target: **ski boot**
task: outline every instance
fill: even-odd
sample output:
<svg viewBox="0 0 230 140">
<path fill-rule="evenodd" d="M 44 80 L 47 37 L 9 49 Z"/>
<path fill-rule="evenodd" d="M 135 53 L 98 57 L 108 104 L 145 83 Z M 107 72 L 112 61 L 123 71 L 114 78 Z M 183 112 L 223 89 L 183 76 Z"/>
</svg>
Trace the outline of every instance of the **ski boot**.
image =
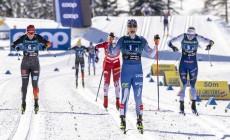
<svg viewBox="0 0 230 140">
<path fill-rule="evenodd" d="M 143 116 L 139 115 L 137 117 L 137 128 L 140 133 L 143 134 L 143 128 L 142 117 Z"/>
<path fill-rule="evenodd" d="M 90 76 L 90 71 L 88 72 L 89 74 Z"/>
<path fill-rule="evenodd" d="M 24 114 L 26 109 L 26 102 L 23 102 L 21 106 L 21 113 Z"/>
<path fill-rule="evenodd" d="M 82 86 L 84 89 L 85 86 L 83 78 L 82 81 Z"/>
<path fill-rule="evenodd" d="M 192 106 L 191 104 L 192 113 L 198 116 L 199 115 L 196 108 L 196 100 L 192 100 Z"/>
<path fill-rule="evenodd" d="M 104 101 L 103 105 L 106 110 L 107 110 L 108 106 L 108 96 L 104 96 Z"/>
<path fill-rule="evenodd" d="M 119 110 L 120 104 L 120 98 L 116 98 L 116 109 Z"/>
<path fill-rule="evenodd" d="M 120 116 L 121 120 L 120 128 L 123 134 L 126 134 L 126 122 L 125 117 L 126 116 L 122 115 Z"/>
<path fill-rule="evenodd" d="M 76 90 L 78 87 L 78 80 L 76 80 Z"/>
<path fill-rule="evenodd" d="M 184 107 L 184 101 L 180 101 L 180 112 L 179 113 L 185 116 Z"/>
<path fill-rule="evenodd" d="M 36 115 L 39 110 L 38 99 L 35 99 L 34 109 L 35 113 Z"/>
</svg>

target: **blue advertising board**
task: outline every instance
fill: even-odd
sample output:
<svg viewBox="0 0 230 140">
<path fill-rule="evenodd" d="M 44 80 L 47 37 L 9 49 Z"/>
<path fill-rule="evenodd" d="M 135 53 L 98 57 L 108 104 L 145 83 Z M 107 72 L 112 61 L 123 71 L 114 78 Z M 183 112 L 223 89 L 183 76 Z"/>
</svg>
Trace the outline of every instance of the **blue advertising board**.
<svg viewBox="0 0 230 140">
<path fill-rule="evenodd" d="M 52 46 L 48 49 L 51 50 L 66 50 L 70 47 L 71 37 L 71 30 L 69 29 L 36 29 L 36 34 L 39 34 L 52 43 Z M 25 34 L 25 29 L 11 29 L 10 32 L 10 43 L 11 43 L 16 40 L 22 35 Z M 20 44 L 19 46 L 21 47 Z"/>
<path fill-rule="evenodd" d="M 57 21 L 60 22 L 61 22 L 62 26 L 69 27 L 82 27 L 83 25 L 83 19 L 81 5 L 81 1 L 79 0 L 55 0 L 56 16 Z"/>
</svg>

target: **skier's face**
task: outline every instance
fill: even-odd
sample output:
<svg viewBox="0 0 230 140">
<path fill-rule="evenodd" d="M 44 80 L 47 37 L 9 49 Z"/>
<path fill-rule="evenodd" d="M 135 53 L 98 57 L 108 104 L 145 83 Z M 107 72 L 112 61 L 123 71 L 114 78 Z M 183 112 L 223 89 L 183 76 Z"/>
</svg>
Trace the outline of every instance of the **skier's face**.
<svg viewBox="0 0 230 140">
<path fill-rule="evenodd" d="M 34 36 L 34 32 L 27 32 L 27 35 L 29 39 L 32 39 Z"/>
<path fill-rule="evenodd" d="M 131 35 L 131 36 L 136 34 L 137 29 L 137 25 L 135 24 L 129 24 L 127 28 L 129 35 Z"/>
<path fill-rule="evenodd" d="M 192 40 L 195 36 L 194 34 L 187 34 L 187 38 L 188 40 Z"/>
</svg>

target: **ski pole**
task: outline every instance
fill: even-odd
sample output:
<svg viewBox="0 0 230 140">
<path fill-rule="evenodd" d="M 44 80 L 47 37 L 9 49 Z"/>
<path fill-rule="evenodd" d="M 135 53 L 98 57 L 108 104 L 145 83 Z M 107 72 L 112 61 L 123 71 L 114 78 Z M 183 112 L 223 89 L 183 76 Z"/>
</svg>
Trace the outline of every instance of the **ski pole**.
<svg viewBox="0 0 230 140">
<path fill-rule="evenodd" d="M 156 56 L 157 64 L 156 69 L 157 81 L 157 85 L 158 99 L 158 110 L 160 110 L 159 103 L 159 78 L 158 65 L 159 67 L 158 62 L 158 46 L 160 39 L 159 35 L 158 34 L 154 36 L 154 40 L 156 48 Z"/>
<path fill-rule="evenodd" d="M 208 53 L 210 64 L 211 68 L 213 65 L 212 64 L 210 54 L 208 49 Z"/>
<path fill-rule="evenodd" d="M 70 51 L 70 54 L 67 65 L 69 65 L 70 60 L 71 56 L 72 53 Z"/>
<path fill-rule="evenodd" d="M 101 77 L 98 89 L 96 97 L 96 101 L 95 99 L 96 102 L 98 97 L 99 92 L 102 79 L 104 72 L 104 68 L 101 75 Z"/>
<path fill-rule="evenodd" d="M 18 58 L 18 62 L 20 60 L 19 56 L 19 52 L 17 50 Z"/>
<path fill-rule="evenodd" d="M 99 83 L 98 92 L 97 91 L 96 100 L 95 101 L 97 101 L 98 95 L 100 89 L 100 85 L 101 85 L 102 78 L 104 73 L 105 63 L 107 62 L 104 60 L 104 62 L 103 62 L 103 71 L 102 71 L 102 75 L 101 75 L 100 83 Z M 105 56 L 105 60 L 107 57 L 108 56 L 108 53 L 106 54 L 106 56 Z M 109 46 L 112 47 L 112 46 Z M 110 44 L 111 45 L 111 44 Z"/>
<path fill-rule="evenodd" d="M 56 57 L 56 55 L 52 53 L 51 53 L 47 50 L 48 53 L 53 56 Z"/>
</svg>

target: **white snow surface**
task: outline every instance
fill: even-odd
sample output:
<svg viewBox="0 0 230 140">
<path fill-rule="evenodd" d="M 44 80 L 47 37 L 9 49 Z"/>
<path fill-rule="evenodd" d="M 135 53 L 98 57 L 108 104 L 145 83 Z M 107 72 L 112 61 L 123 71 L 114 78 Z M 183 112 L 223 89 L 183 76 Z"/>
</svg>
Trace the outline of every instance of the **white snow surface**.
<svg viewBox="0 0 230 140">
<path fill-rule="evenodd" d="M 21 85 L 20 64 L 22 63 L 15 57 L 8 57 L 9 50 L 0 50 L 0 140 L 10 139 L 19 140 L 63 140 L 84 139 L 88 140 L 115 139 L 157 139 L 164 140 L 205 139 L 212 140 L 225 139 L 230 139 L 230 110 L 225 114 L 225 109 L 230 101 L 217 101 L 217 105 L 215 111 L 211 106 L 205 107 L 207 101 L 203 101 L 197 106 L 200 116 L 194 116 L 191 112 L 188 91 L 186 93 L 185 106 L 186 116 L 179 115 L 179 103 L 177 94 L 180 87 L 173 87 L 174 90 L 167 90 L 167 86 L 160 86 L 159 90 L 160 96 L 160 110 L 158 110 L 157 101 L 157 86 L 156 82 L 150 83 L 149 78 L 145 78 L 150 71 L 150 67 L 156 60 L 143 57 L 142 60 L 144 76 L 143 98 L 144 110 L 143 120 L 144 130 L 144 135 L 140 135 L 136 128 L 136 120 L 135 105 L 132 88 L 130 96 L 127 118 L 127 135 L 122 134 L 119 128 L 120 122 L 119 113 L 116 109 L 115 104 L 115 96 L 113 84 L 111 79 L 109 94 L 109 107 L 107 112 L 103 106 L 103 79 L 99 93 L 97 103 L 95 100 L 101 76 L 104 53 L 101 48 L 99 55 L 100 60 L 96 67 L 96 76 L 92 75 L 88 76 L 88 60 L 85 58 L 85 88 L 81 88 L 81 79 L 79 79 L 79 88 L 75 89 L 75 70 L 71 68 L 74 66 L 75 56 L 69 52 L 61 52 L 53 51 L 50 53 L 56 53 L 58 57 L 53 57 L 46 52 L 41 52 L 40 59 L 41 70 L 39 84 L 40 89 L 39 98 L 40 111 L 35 115 L 33 109 L 33 95 L 31 82 L 29 83 L 27 97 L 27 109 L 24 115 L 20 115 L 21 97 L 20 89 Z M 223 27 L 222 21 L 214 17 L 212 22 L 206 21 L 207 16 L 174 16 L 170 23 L 170 37 L 163 37 L 163 24 L 158 17 L 110 17 L 110 21 L 105 21 L 106 17 L 97 17 L 93 19 L 93 25 L 82 37 L 86 46 L 88 45 L 88 41 L 92 41 L 96 44 L 101 37 L 105 39 L 108 33 L 113 31 L 118 38 L 126 33 L 125 26 L 127 19 L 134 18 L 138 21 L 138 34 L 144 36 L 148 41 L 150 46 L 153 46 L 153 36 L 158 33 L 161 38 L 159 49 L 161 52 L 159 58 L 159 64 L 173 64 L 178 65 L 179 59 L 179 54 L 173 52 L 166 46 L 166 41 L 173 37 L 185 32 L 189 26 L 194 26 L 199 34 L 214 40 L 215 44 L 210 51 L 213 66 L 211 68 L 207 51 L 205 51 L 205 44 L 202 44 L 198 51 L 198 57 L 203 58 L 199 63 L 199 69 L 198 80 L 221 80 L 230 82 L 230 54 L 229 50 L 230 42 L 228 38 L 230 34 L 227 29 Z M 5 75 L 6 70 L 10 70 L 11 75 Z M 54 72 L 55 67 L 59 69 L 59 72 Z M 151 76 L 155 82 L 157 77 Z M 175 44 L 179 47 L 180 43 Z"/>
</svg>

